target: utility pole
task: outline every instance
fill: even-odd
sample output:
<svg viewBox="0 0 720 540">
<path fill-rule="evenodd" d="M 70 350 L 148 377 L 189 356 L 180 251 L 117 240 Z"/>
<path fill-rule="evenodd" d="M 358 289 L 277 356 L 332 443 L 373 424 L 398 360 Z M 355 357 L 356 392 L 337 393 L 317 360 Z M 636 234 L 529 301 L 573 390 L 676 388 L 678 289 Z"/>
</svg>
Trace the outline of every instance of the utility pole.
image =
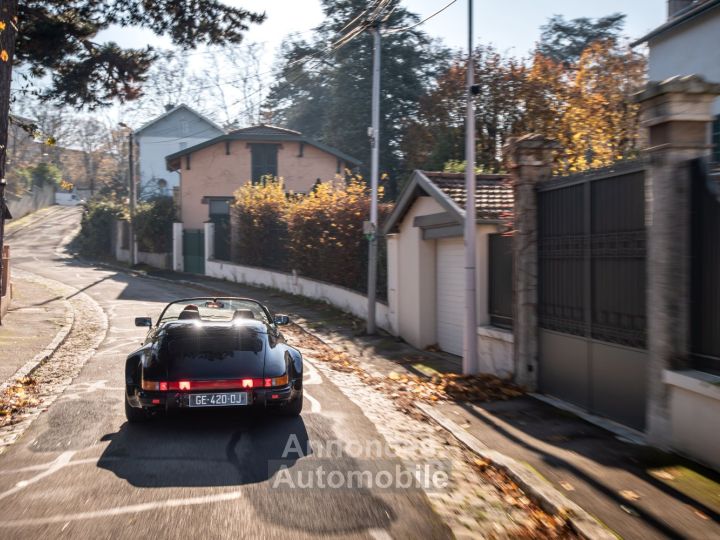
<svg viewBox="0 0 720 540">
<path fill-rule="evenodd" d="M 477 90 L 474 84 L 473 31 L 473 0 L 468 0 L 468 51 L 467 80 L 466 155 L 466 169 L 465 173 L 466 193 L 465 221 L 464 226 L 465 261 L 465 318 L 464 339 L 463 374 L 471 374 L 478 372 L 477 351 L 477 320 L 476 269 L 476 218 L 475 195 L 476 188 L 475 165 L 475 118 L 473 98 Z"/>
<path fill-rule="evenodd" d="M 367 233 L 369 237 L 368 295 L 367 334 L 374 334 L 376 330 L 376 300 L 377 278 L 377 249 L 378 201 L 379 169 L 380 108 L 380 74 L 381 50 L 380 23 L 376 23 L 372 28 L 374 41 L 372 96 L 372 125 L 370 129 L 371 145 L 371 201 L 369 229 Z"/>
<path fill-rule="evenodd" d="M 136 264 L 134 223 L 136 208 L 136 187 L 134 178 L 133 131 L 127 124 L 120 122 L 119 125 L 129 130 L 128 137 L 128 160 L 129 172 L 128 177 L 129 187 L 129 212 L 130 216 L 129 237 L 129 263 L 131 267 Z"/>
</svg>

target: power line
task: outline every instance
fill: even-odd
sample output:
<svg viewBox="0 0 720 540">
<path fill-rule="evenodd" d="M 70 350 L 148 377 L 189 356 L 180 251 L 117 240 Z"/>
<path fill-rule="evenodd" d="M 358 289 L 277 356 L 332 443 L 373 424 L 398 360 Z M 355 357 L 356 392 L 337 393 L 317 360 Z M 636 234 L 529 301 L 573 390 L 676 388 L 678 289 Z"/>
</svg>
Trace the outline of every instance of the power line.
<svg viewBox="0 0 720 540">
<path fill-rule="evenodd" d="M 424 19 L 412 25 L 405 27 L 396 29 L 392 29 L 385 33 L 392 34 L 410 30 L 415 28 L 423 24 L 444 11 L 454 4 L 458 0 L 452 0 L 447 4 L 443 7 L 430 15 Z"/>
</svg>

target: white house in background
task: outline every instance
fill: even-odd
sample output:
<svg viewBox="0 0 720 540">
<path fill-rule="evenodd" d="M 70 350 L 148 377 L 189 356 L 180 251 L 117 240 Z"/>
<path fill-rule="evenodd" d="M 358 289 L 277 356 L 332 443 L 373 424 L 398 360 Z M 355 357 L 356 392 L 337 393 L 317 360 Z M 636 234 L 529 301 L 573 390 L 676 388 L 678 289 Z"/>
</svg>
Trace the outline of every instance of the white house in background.
<svg viewBox="0 0 720 540">
<path fill-rule="evenodd" d="M 415 171 L 383 228 L 388 250 L 388 308 L 391 328 L 408 343 L 419 348 L 433 346 L 458 356 L 462 355 L 465 311 L 464 254 L 463 229 L 466 195 L 464 174 Z M 511 237 L 503 235 L 513 206 L 512 188 L 507 184 L 503 175 L 477 175 L 476 202 L 477 228 L 477 293 L 476 300 L 478 319 L 477 335 L 480 370 L 504 376 L 513 374 L 512 293 L 512 268 Z"/>
<path fill-rule="evenodd" d="M 138 162 L 140 189 L 139 193 L 141 197 L 158 192 L 167 195 L 171 194 L 173 189 L 179 186 L 180 177 L 177 172 L 168 172 L 164 157 L 224 134 L 224 130 L 212 121 L 186 105 L 182 104 L 177 106 L 167 106 L 165 113 L 150 121 L 135 131 L 134 135 L 138 150 Z"/>
<path fill-rule="evenodd" d="M 661 81 L 677 75 L 700 75 L 710 82 L 720 83 L 720 0 L 668 0 L 668 21 L 633 43 L 633 47 L 646 42 L 649 48 L 648 75 L 650 81 Z M 715 101 L 714 111 L 715 121 L 713 125 L 714 161 L 720 163 L 720 98 Z"/>
</svg>

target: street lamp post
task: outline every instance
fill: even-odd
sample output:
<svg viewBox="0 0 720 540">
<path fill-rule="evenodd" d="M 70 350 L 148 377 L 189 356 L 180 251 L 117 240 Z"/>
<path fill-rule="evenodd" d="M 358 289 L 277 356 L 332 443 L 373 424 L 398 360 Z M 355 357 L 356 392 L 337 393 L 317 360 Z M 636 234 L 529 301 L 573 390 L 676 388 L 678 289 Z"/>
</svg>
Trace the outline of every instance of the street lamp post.
<svg viewBox="0 0 720 540">
<path fill-rule="evenodd" d="M 464 232 L 465 256 L 465 314 L 463 368 L 463 373 L 468 374 L 474 373 L 478 371 L 477 350 L 477 306 L 476 283 L 476 219 L 475 196 L 476 185 L 475 166 L 475 117 L 473 97 L 477 90 L 474 84 L 473 33 L 473 0 L 468 0 L 468 53 L 466 97 L 467 101 L 466 133 L 465 137 L 466 147 L 466 169 L 465 174 L 466 196 Z"/>
<path fill-rule="evenodd" d="M 135 240 L 134 223 L 136 208 L 136 188 L 134 175 L 133 134 L 133 130 L 126 124 L 120 121 L 119 126 L 129 129 L 128 138 L 128 160 L 129 172 L 128 176 L 129 188 L 129 212 L 130 216 L 129 239 L 129 263 L 131 267 L 136 264 L 135 249 Z"/>
<path fill-rule="evenodd" d="M 372 99 L 372 126 L 370 130 L 372 147 L 371 158 L 371 201 L 369 231 L 370 240 L 369 244 L 368 285 L 368 302 L 367 333 L 371 335 L 376 333 L 376 300 L 377 278 L 377 262 L 378 240 L 377 236 L 378 208 L 379 164 L 380 111 L 380 76 L 381 46 L 380 25 L 378 24 L 372 28 L 374 39 L 373 62 Z"/>
</svg>

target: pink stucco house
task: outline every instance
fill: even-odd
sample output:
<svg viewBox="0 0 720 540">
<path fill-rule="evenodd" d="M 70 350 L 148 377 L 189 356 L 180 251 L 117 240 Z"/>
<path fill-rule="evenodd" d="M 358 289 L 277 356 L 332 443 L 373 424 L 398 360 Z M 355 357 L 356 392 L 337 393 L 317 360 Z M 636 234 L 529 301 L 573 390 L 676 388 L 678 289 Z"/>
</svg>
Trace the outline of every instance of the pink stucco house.
<svg viewBox="0 0 720 540">
<path fill-rule="evenodd" d="M 299 132 L 267 125 L 259 125 L 230 132 L 172 154 L 166 157 L 167 170 L 180 172 L 179 203 L 182 223 L 185 230 L 201 230 L 204 222 L 213 220 L 229 213 L 229 205 L 235 191 L 249 181 L 256 182 L 266 175 L 282 177 L 287 190 L 297 193 L 308 193 L 318 179 L 322 182 L 335 180 L 339 175 L 344 176 L 345 170 L 357 168 L 360 161 L 338 150 L 309 139 Z"/>
</svg>

